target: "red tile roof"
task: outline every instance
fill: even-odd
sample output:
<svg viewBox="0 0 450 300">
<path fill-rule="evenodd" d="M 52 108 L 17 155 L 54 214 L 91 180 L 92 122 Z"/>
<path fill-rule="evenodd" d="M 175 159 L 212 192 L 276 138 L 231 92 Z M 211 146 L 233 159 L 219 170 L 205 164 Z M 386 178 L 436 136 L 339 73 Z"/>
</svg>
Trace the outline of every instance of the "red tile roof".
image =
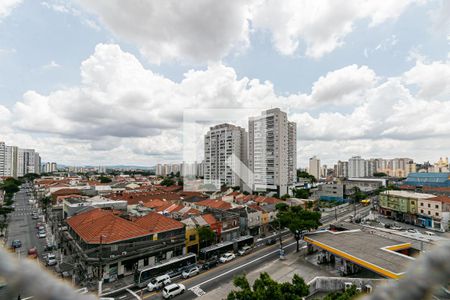
<svg viewBox="0 0 450 300">
<path fill-rule="evenodd" d="M 79 189 L 69 188 L 62 188 L 64 189 L 60 189 L 52 193 L 53 196 L 69 195 L 80 194 L 80 190 Z"/>
<path fill-rule="evenodd" d="M 437 196 L 433 198 L 425 199 L 427 200 L 436 201 L 446 203 L 450 203 L 450 197 L 446 196 L 444 196 L 440 195 L 442 196 Z"/>
<path fill-rule="evenodd" d="M 196 203 L 197 205 L 204 206 L 212 208 L 225 210 L 233 208 L 231 207 L 233 206 L 229 203 L 221 200 L 215 199 L 208 199 L 206 200 L 200 201 Z"/>
<path fill-rule="evenodd" d="M 167 205 L 168 204 L 173 204 L 170 202 L 165 201 L 158 199 L 153 199 L 149 201 L 148 201 L 143 204 L 145 207 L 152 208 L 156 208 Z"/>
<path fill-rule="evenodd" d="M 97 208 L 92 210 L 91 210 L 72 217 L 67 220 L 68 225 L 70 226 L 83 241 L 89 244 L 99 244 L 100 240 L 105 244 L 118 242 L 120 241 L 127 240 L 150 235 L 150 232 L 131 222 L 115 215 L 113 212 Z"/>
<path fill-rule="evenodd" d="M 216 218 L 211 214 L 206 214 L 202 215 L 202 217 L 210 226 L 216 224 L 218 222 Z"/>
<path fill-rule="evenodd" d="M 135 224 L 146 230 L 150 231 L 152 233 L 163 232 L 181 228 L 183 228 L 184 224 L 171 218 L 163 216 L 163 215 L 155 212 L 151 212 L 147 215 L 142 217 L 135 220 Z"/>
<path fill-rule="evenodd" d="M 266 197 L 260 196 L 255 199 L 255 202 L 259 203 L 272 204 L 276 204 L 284 201 L 281 200 L 273 197 Z"/>
</svg>

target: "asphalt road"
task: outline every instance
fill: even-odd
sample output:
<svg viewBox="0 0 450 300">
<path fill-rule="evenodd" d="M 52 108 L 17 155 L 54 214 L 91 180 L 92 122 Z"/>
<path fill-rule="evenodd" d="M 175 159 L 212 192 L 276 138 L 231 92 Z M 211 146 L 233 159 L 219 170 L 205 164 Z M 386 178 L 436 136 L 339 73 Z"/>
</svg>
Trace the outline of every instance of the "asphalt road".
<svg viewBox="0 0 450 300">
<path fill-rule="evenodd" d="M 265 264 L 274 260 L 279 259 L 279 243 L 268 247 L 264 246 L 243 257 L 238 257 L 232 261 L 209 270 L 205 271 L 194 277 L 184 280 L 175 280 L 172 282 L 182 283 L 186 288 L 186 292 L 182 295 L 176 297 L 176 299 L 195 299 L 200 295 L 216 288 L 222 283 L 226 283 L 231 281 L 233 277 L 239 274 L 247 273 Z M 136 294 L 142 297 L 142 299 L 163 299 L 160 292 L 154 292 L 150 293 L 145 289 L 132 289 Z M 295 250 L 296 241 L 290 237 L 283 242 L 283 248 L 287 254 Z M 136 299 L 128 291 L 123 291 L 115 294 L 109 295 L 107 297 L 114 297 L 114 299 Z"/>
</svg>

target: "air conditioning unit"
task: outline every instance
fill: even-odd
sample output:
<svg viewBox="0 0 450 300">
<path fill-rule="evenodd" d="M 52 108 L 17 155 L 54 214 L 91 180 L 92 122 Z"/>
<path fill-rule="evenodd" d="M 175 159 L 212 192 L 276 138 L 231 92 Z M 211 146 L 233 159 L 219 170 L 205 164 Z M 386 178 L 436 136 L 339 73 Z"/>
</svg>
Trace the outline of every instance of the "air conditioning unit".
<svg viewBox="0 0 450 300">
<path fill-rule="evenodd" d="M 124 251 L 120 254 L 123 256 L 127 255 L 127 253 L 128 252 Z"/>
<path fill-rule="evenodd" d="M 367 284 L 366 286 L 365 284 L 364 291 L 367 293 L 372 293 L 373 289 L 373 287 L 371 285 Z"/>
<path fill-rule="evenodd" d="M 347 290 L 351 288 L 353 284 L 352 282 L 344 282 L 344 290 Z"/>
</svg>

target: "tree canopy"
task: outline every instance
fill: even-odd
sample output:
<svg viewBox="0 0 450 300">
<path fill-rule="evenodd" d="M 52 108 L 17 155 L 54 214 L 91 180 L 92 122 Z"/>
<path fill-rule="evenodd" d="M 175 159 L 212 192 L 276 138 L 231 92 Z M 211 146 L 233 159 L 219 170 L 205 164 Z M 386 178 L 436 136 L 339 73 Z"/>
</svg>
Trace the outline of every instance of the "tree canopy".
<svg viewBox="0 0 450 300">
<path fill-rule="evenodd" d="M 308 179 L 312 182 L 316 182 L 317 180 L 314 176 L 304 171 L 301 171 L 297 170 L 297 177 L 302 178 Z"/>
<path fill-rule="evenodd" d="M 162 180 L 161 185 L 166 186 L 171 186 L 175 184 L 175 181 L 172 179 L 167 177 Z"/>
<path fill-rule="evenodd" d="M 257 278 L 251 287 L 245 275 L 236 276 L 233 280 L 234 285 L 239 288 L 239 290 L 230 292 L 227 298 L 229 300 L 264 300 L 268 299 L 287 300 L 300 300 L 309 294 L 309 288 L 302 278 L 296 274 L 294 276 L 291 283 L 289 282 L 279 283 L 273 280 L 267 273 L 263 272 L 258 279 Z"/>
<path fill-rule="evenodd" d="M 356 290 L 356 286 L 353 285 L 348 289 L 342 292 L 336 292 L 330 293 L 323 298 L 323 300 L 349 300 L 354 298 L 360 293 Z"/>
<path fill-rule="evenodd" d="M 215 233 L 210 227 L 206 226 L 201 226 L 197 227 L 197 232 L 199 236 L 200 246 L 202 248 L 207 246 L 213 243 L 215 239 Z"/>
<path fill-rule="evenodd" d="M 293 189 L 293 194 L 295 198 L 306 199 L 308 199 L 310 195 L 310 193 L 309 189 Z"/>
<path fill-rule="evenodd" d="M 277 218 L 282 226 L 289 228 L 290 231 L 294 233 L 297 230 L 301 231 L 315 229 L 321 225 L 320 221 L 321 215 L 319 212 L 314 212 L 305 210 L 300 206 L 284 206 L 278 211 Z"/>
<path fill-rule="evenodd" d="M 100 176 L 99 179 L 100 183 L 108 183 L 112 182 L 112 179 L 108 177 L 104 176 Z"/>
</svg>

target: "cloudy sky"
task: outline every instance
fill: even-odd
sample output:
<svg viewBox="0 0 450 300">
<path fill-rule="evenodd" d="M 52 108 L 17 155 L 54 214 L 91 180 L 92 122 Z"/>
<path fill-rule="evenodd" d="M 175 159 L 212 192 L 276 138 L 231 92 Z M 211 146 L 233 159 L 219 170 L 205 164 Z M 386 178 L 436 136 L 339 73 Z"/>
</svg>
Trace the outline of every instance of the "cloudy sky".
<svg viewBox="0 0 450 300">
<path fill-rule="evenodd" d="M 45 161 L 55 161 L 66 164 L 132 164 L 149 166 L 159 162 L 181 160 L 183 145 L 181 131 L 184 111 L 188 109 L 231 108 L 262 108 L 281 107 L 298 125 L 298 159 L 300 166 L 305 166 L 308 158 L 316 154 L 327 164 L 356 155 L 367 157 L 410 157 L 420 162 L 450 155 L 450 1 L 364 0 L 285 1 L 265 0 L 244 1 L 178 0 L 153 1 L 135 0 L 86 0 L 60 1 L 0 0 L 0 139 L 8 144 L 37 149 Z"/>
</svg>

